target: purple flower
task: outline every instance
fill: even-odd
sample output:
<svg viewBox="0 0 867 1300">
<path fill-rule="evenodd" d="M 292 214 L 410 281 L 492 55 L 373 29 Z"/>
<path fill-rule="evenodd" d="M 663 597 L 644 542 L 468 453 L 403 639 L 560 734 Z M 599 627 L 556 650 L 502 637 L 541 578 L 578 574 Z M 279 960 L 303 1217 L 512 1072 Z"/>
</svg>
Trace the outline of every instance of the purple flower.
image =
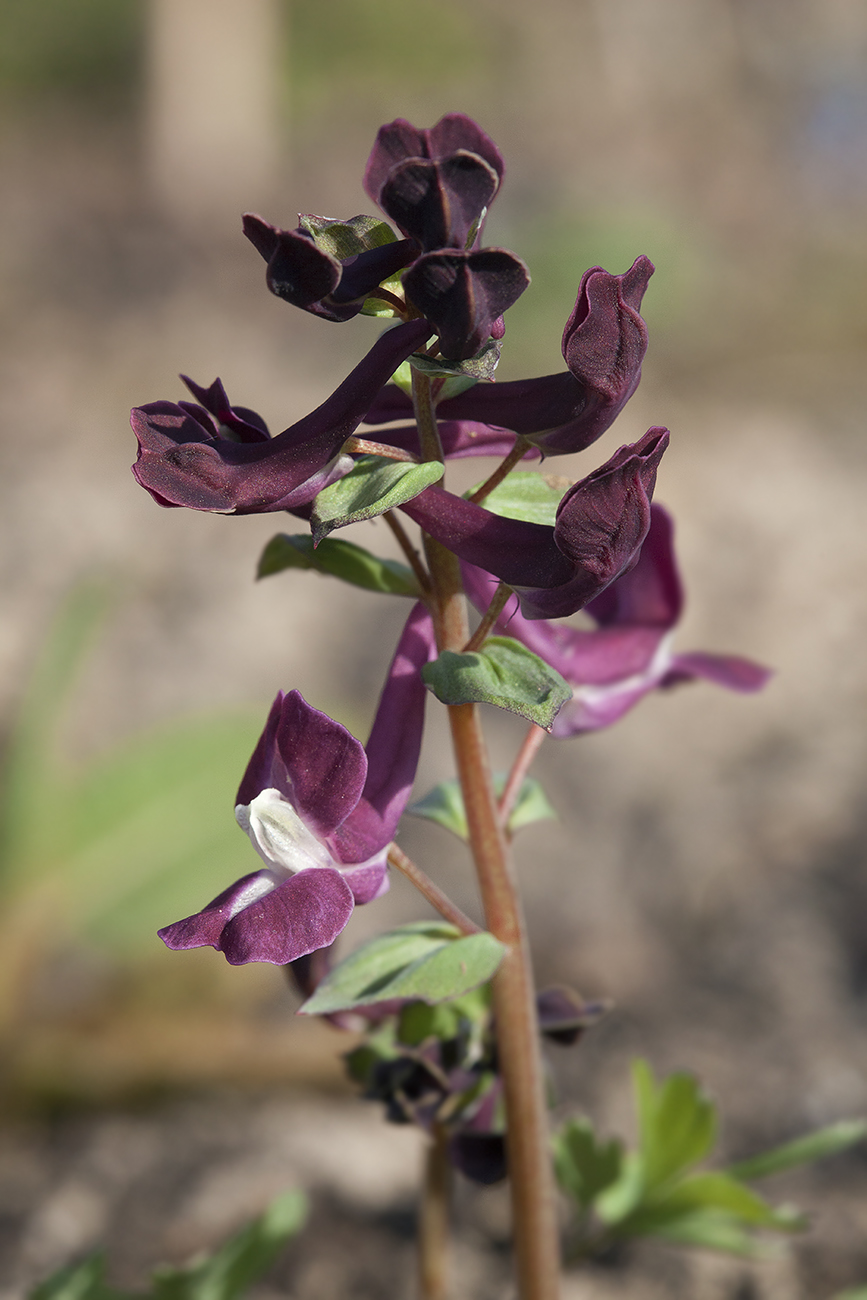
<svg viewBox="0 0 867 1300">
<path fill-rule="evenodd" d="M 764 687 L 771 671 L 745 658 L 698 653 L 677 654 L 672 651 L 672 633 L 682 612 L 683 596 L 673 550 L 673 523 L 662 506 L 652 505 L 650 527 L 637 563 L 584 608 L 598 626 L 593 630 L 581 630 L 550 622 L 530 622 L 520 614 L 504 614 L 498 625 L 502 631 L 520 641 L 556 669 L 573 686 L 573 698 L 560 710 L 552 729 L 553 736 L 564 737 L 610 726 L 637 704 L 649 691 L 702 677 L 733 690 L 750 693 Z M 470 565 L 463 568 L 469 598 L 482 609 L 487 608 L 497 580 Z"/>
<path fill-rule="evenodd" d="M 504 170 L 503 160 L 492 140 L 469 118 L 462 114 L 449 114 L 430 129 L 418 129 L 402 118 L 380 128 L 366 168 L 363 184 L 367 193 L 423 251 L 445 248 L 465 249 L 477 234 L 485 211 L 498 190 Z"/>
<path fill-rule="evenodd" d="M 487 571 L 516 589 L 525 619 L 562 618 L 584 607 L 634 564 L 650 524 L 650 503 L 659 462 L 668 444 L 668 430 L 653 427 L 639 442 L 620 448 L 606 464 L 569 489 L 560 502 L 554 527 L 498 516 L 478 505 L 433 486 L 400 508 L 425 530 L 463 560 Z"/>
<path fill-rule="evenodd" d="M 546 454 L 566 454 L 580 451 L 592 444 L 608 429 L 638 385 L 648 334 L 638 310 L 654 267 L 643 255 L 623 275 L 613 275 L 596 266 L 583 275 L 574 309 L 563 332 L 562 349 L 569 371 L 532 379 L 490 384 L 482 383 L 439 404 L 438 417 L 448 421 L 476 421 L 526 436 Z M 408 417 L 412 404 L 398 388 L 389 385 L 375 401 L 365 419 L 376 425 Z"/>
<path fill-rule="evenodd" d="M 530 282 L 528 270 L 523 262 L 508 251 L 496 247 L 473 251 L 449 250 L 431 252 L 418 259 L 403 276 L 403 284 L 407 297 L 437 329 L 443 356 L 455 362 L 473 357 L 500 326 L 502 315 L 518 298 Z"/>
<path fill-rule="evenodd" d="M 140 445 L 133 474 L 159 505 L 231 514 L 257 513 L 289 509 L 309 502 L 323 487 L 352 468 L 350 457 L 339 458 L 342 445 L 357 429 L 378 390 L 398 367 L 432 332 L 426 321 L 411 321 L 386 332 L 338 388 L 316 410 L 272 439 L 260 417 L 242 408 L 231 408 L 219 380 L 207 390 L 192 387 L 206 409 L 187 403 L 155 402 L 133 410 L 130 421 Z"/>
<path fill-rule="evenodd" d="M 232 966 L 259 960 L 283 965 L 331 943 L 346 925 L 355 905 L 370 902 L 388 889 L 386 853 L 412 788 L 420 747 L 426 694 L 419 669 L 435 655 L 431 616 L 418 604 L 410 615 L 391 665 L 366 748 L 340 724 L 307 704 L 298 691 L 278 694 L 237 793 L 235 816 L 266 865 L 236 882 L 198 913 L 160 930 L 159 935 L 172 950 L 211 946 L 222 952 Z"/>
<path fill-rule="evenodd" d="M 332 321 L 343 322 L 361 312 L 366 297 L 382 282 L 406 266 L 417 257 L 419 249 L 415 241 L 404 239 L 366 248 L 362 237 L 352 239 L 354 225 L 363 228 L 374 223 L 374 218 L 356 217 L 344 223 L 313 217 L 304 218 L 307 223 L 328 232 L 329 228 L 338 228 L 354 251 L 343 258 L 318 245 L 311 231 L 303 226 L 290 231 L 276 228 L 253 214 L 245 214 L 243 221 L 244 233 L 267 263 L 266 282 L 272 293 L 295 306 Z M 382 229 L 385 223 L 375 222 Z"/>
</svg>

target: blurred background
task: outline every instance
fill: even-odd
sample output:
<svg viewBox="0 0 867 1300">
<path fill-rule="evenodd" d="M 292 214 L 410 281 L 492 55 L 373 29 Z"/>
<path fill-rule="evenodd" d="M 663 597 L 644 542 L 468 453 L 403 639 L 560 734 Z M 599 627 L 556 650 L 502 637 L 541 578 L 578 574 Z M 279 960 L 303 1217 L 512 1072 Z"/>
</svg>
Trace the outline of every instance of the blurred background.
<svg viewBox="0 0 867 1300">
<path fill-rule="evenodd" d="M 291 229 L 299 210 L 343 218 L 370 208 L 360 178 L 377 126 L 399 115 L 423 126 L 456 109 L 473 115 L 503 150 L 508 170 L 486 237 L 525 258 L 534 283 L 509 315 L 503 379 L 561 369 L 559 337 L 587 265 L 621 273 L 642 252 L 658 267 L 643 308 L 652 336 L 640 391 L 600 445 L 552 468 L 577 479 L 654 423 L 673 429 L 656 496 L 674 511 L 688 604 L 677 648 L 743 653 L 777 670 L 761 697 L 735 697 L 705 684 L 648 699 L 611 732 L 545 746 L 536 768 L 562 820 L 525 832 L 516 846 L 542 982 L 568 982 L 616 1007 L 578 1050 L 553 1062 L 564 1110 L 586 1109 L 604 1129 L 629 1134 L 628 1059 L 698 1072 L 726 1114 L 725 1149 L 733 1157 L 867 1108 L 867 813 L 864 796 L 867 605 L 863 544 L 867 170 L 867 5 L 850 0 L 329 0 L 0 0 L 0 529 L 0 721 L 4 743 L 0 1046 L 4 1059 L 0 1243 L 4 1297 L 102 1241 L 117 1284 L 138 1285 L 147 1266 L 210 1244 L 288 1181 L 317 1190 L 314 1230 L 297 1247 L 281 1286 L 302 1299 L 393 1294 L 399 1261 L 411 1292 L 409 1227 L 419 1142 L 340 1090 L 341 1035 L 293 1018 L 296 1002 L 272 968 L 229 969 L 213 951 L 167 954 L 154 929 L 196 909 L 251 866 L 250 849 L 231 818 L 235 787 L 276 689 L 293 688 L 364 736 L 406 606 L 298 572 L 253 582 L 257 555 L 283 521 L 162 511 L 132 481 L 131 405 L 184 395 L 177 372 L 225 387 L 279 431 L 320 402 L 375 339 L 377 324 L 361 319 L 339 327 L 293 310 L 267 293 L 261 260 L 239 231 L 245 209 Z M 781 1186 L 814 1214 L 815 1228 L 790 1258 L 753 1267 L 644 1250 L 571 1283 L 573 1297 L 819 1297 L 867 1278 L 867 1165 L 862 1151 Z M 462 1190 L 462 1295 L 504 1295 L 502 1196 Z M 477 905 L 462 845 L 423 823 L 407 823 L 400 842 L 471 911 Z M 386 901 L 354 915 L 344 948 L 425 910 L 398 881 Z M 433 708 L 418 793 L 451 773 L 443 727 Z M 489 718 L 496 765 L 507 769 L 524 730 L 516 719 Z M 353 539 L 386 554 L 385 530 L 359 525 Z M 461 464 L 456 485 L 483 478 L 486 463 Z"/>
</svg>

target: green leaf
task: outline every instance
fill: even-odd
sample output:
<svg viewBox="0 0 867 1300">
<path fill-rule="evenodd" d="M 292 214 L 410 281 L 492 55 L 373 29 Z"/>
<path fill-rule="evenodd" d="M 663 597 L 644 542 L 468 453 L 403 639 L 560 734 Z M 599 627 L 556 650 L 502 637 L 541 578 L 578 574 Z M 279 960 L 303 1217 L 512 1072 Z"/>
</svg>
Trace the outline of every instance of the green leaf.
<svg viewBox="0 0 867 1300">
<path fill-rule="evenodd" d="M 867 1300 L 867 1285 L 863 1286 L 859 1286 L 853 1289 L 848 1289 L 844 1292 L 836 1295 L 832 1300 Z"/>
<path fill-rule="evenodd" d="M 103 1280 L 105 1261 L 102 1253 L 95 1253 L 79 1263 L 62 1268 L 34 1288 L 29 1294 L 29 1300 L 128 1300 L 128 1294 L 109 1287 Z"/>
<path fill-rule="evenodd" d="M 433 1003 L 458 997 L 490 979 L 505 954 L 504 946 L 487 932 L 462 937 L 456 927 L 442 923 L 423 922 L 402 927 L 371 940 L 334 968 L 300 1010 L 303 1015 L 324 1014 L 397 998 L 413 999 Z"/>
<path fill-rule="evenodd" d="M 475 385 L 479 381 L 471 375 L 451 375 L 445 379 L 437 394 L 437 403 L 459 395 Z M 392 376 L 391 381 L 407 395 L 412 396 L 412 368 L 409 359 L 401 364 Z"/>
<path fill-rule="evenodd" d="M 751 1158 L 731 1165 L 728 1172 L 738 1179 L 748 1182 L 756 1181 L 791 1168 L 841 1152 L 867 1138 L 867 1120 L 852 1120 L 838 1122 Z"/>
<path fill-rule="evenodd" d="M 421 353 L 415 353 L 410 356 L 409 363 L 412 367 L 432 377 L 454 378 L 467 376 L 475 380 L 487 380 L 492 381 L 499 363 L 503 341 L 490 338 L 473 357 L 459 361 L 430 357 Z"/>
<path fill-rule="evenodd" d="M 484 499 L 484 507 L 501 516 L 552 526 L 555 522 L 557 509 L 566 489 L 570 484 L 566 480 L 550 478 L 539 473 L 530 471 L 512 471 L 501 484 L 492 490 Z M 471 496 L 481 484 L 464 495 Z"/>
<path fill-rule="evenodd" d="M 709 1153 L 715 1143 L 717 1130 L 716 1110 L 712 1102 L 704 1095 L 695 1079 L 683 1073 L 674 1073 L 657 1086 L 649 1066 L 642 1060 L 633 1063 L 633 1078 L 639 1118 L 639 1148 L 643 1185 L 647 1191 L 652 1191 L 702 1159 Z"/>
<path fill-rule="evenodd" d="M 441 702 L 451 705 L 475 702 L 492 704 L 520 715 L 550 731 L 555 717 L 564 703 L 572 697 L 572 690 L 559 673 L 517 641 L 506 637 L 490 637 L 479 651 L 467 653 L 445 651 L 432 663 L 422 669 L 423 680 Z"/>
<path fill-rule="evenodd" d="M 561 1187 L 575 1200 L 582 1212 L 588 1210 L 597 1196 L 616 1181 L 621 1171 L 623 1155 L 622 1145 L 616 1138 L 605 1142 L 598 1140 L 589 1121 L 585 1119 L 572 1119 L 567 1122 L 554 1138 L 554 1157 L 556 1174 Z"/>
<path fill-rule="evenodd" d="M 441 478 L 444 472 L 444 465 L 439 462 L 412 463 L 386 460 L 380 456 L 361 457 L 349 473 L 320 492 L 315 499 L 311 517 L 314 542 L 317 544 L 333 530 L 351 523 L 376 517 L 412 499 Z"/>
<path fill-rule="evenodd" d="M 299 225 L 311 235 L 317 247 L 340 261 L 363 252 L 394 242 L 397 237 L 389 225 L 376 216 L 360 215 L 344 221 L 310 214 L 299 214 Z"/>
<path fill-rule="evenodd" d="M 749 1258 L 762 1254 L 762 1247 L 749 1230 L 730 1216 L 719 1211 L 705 1210 L 688 1213 L 649 1229 L 641 1235 L 651 1235 L 678 1245 L 696 1247 Z"/>
<path fill-rule="evenodd" d="M 463 799 L 459 781 L 453 778 L 442 782 L 421 799 L 407 808 L 408 813 L 431 820 L 451 831 L 464 841 L 468 840 L 468 829 Z M 536 779 L 527 777 L 524 781 L 506 827 L 511 834 L 524 826 L 540 820 L 557 819 L 557 815 L 547 798 L 541 785 Z M 504 773 L 494 774 L 494 789 L 499 798 L 505 787 L 507 777 Z"/>
<path fill-rule="evenodd" d="M 212 1256 L 185 1269 L 162 1268 L 153 1274 L 153 1300 L 238 1300 L 271 1265 L 286 1242 L 300 1230 L 307 1216 L 307 1199 L 301 1192 L 290 1191 L 277 1198 L 262 1215 L 237 1233 Z"/>
<path fill-rule="evenodd" d="M 649 1197 L 636 1210 L 624 1226 L 630 1232 L 639 1233 L 654 1230 L 658 1226 L 696 1211 L 713 1210 L 723 1212 L 744 1226 L 789 1231 L 804 1227 L 804 1217 L 790 1207 L 774 1208 L 747 1186 L 723 1172 L 702 1172 L 686 1178 L 670 1189 Z"/>
<path fill-rule="evenodd" d="M 411 569 L 396 561 L 380 559 L 363 548 L 345 540 L 325 538 L 316 547 L 310 534 L 291 535 L 278 534 L 269 541 L 260 557 L 256 578 L 263 578 L 290 568 L 305 569 L 336 577 L 353 585 L 372 591 L 416 597 L 420 595 L 418 583 Z"/>
</svg>

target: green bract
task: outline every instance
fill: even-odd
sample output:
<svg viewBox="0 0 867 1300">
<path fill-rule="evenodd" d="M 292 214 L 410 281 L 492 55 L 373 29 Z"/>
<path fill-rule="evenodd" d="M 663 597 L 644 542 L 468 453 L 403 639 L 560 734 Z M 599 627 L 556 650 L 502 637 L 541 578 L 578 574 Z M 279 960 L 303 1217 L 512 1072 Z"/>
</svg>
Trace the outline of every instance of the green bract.
<svg viewBox="0 0 867 1300">
<path fill-rule="evenodd" d="M 398 998 L 414 999 L 432 1004 L 461 996 L 491 978 L 505 953 L 505 946 L 486 931 L 463 937 L 454 926 L 436 922 L 422 922 L 401 927 L 368 942 L 333 969 L 300 1010 L 304 1014 L 326 1014 Z"/>
<path fill-rule="evenodd" d="M 503 637 L 490 637 L 481 650 L 465 653 L 446 651 L 421 670 L 426 683 L 440 701 L 449 705 L 469 703 L 488 703 L 520 715 L 550 731 L 558 711 L 572 696 L 572 690 L 559 673 L 514 639 Z"/>
<path fill-rule="evenodd" d="M 381 559 L 353 543 L 341 539 L 325 538 L 316 547 L 310 534 L 291 535 L 277 534 L 267 544 L 260 558 L 256 577 L 261 578 L 292 568 L 311 570 L 339 578 L 353 585 L 376 592 L 404 595 L 418 598 L 420 594 L 418 583 L 411 569 L 397 561 Z"/>
<path fill-rule="evenodd" d="M 444 472 L 444 464 L 435 461 L 419 464 L 403 461 L 391 461 L 375 455 L 360 458 L 348 474 L 319 493 L 314 502 L 311 519 L 314 544 L 318 545 L 330 532 L 351 523 L 374 518 L 412 499 L 441 478 Z"/>
<path fill-rule="evenodd" d="M 555 524 L 557 508 L 568 485 L 561 481 L 553 482 L 542 474 L 528 471 L 512 471 L 505 480 L 484 498 L 484 507 L 501 516 L 551 526 Z M 471 496 L 475 489 L 466 495 Z"/>
</svg>

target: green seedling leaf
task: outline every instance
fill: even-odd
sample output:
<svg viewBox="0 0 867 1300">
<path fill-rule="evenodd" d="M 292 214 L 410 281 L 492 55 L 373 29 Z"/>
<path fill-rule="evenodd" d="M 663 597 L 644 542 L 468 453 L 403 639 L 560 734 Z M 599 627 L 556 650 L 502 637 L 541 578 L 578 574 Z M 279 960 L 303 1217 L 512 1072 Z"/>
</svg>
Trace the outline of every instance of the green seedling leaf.
<svg viewBox="0 0 867 1300">
<path fill-rule="evenodd" d="M 375 456 L 367 456 L 359 459 L 348 474 L 319 493 L 314 502 L 311 520 L 314 541 L 316 545 L 332 531 L 351 523 L 373 518 L 412 499 L 441 478 L 444 472 L 444 465 L 439 462 L 414 463 L 391 461 Z"/>
<path fill-rule="evenodd" d="M 153 1274 L 153 1300 L 238 1300 L 271 1265 L 287 1241 L 301 1229 L 307 1216 L 307 1200 L 302 1193 L 293 1190 L 277 1198 L 262 1215 L 237 1233 L 212 1256 L 185 1269 L 162 1268 Z"/>
<path fill-rule="evenodd" d="M 397 929 L 370 941 L 333 969 L 300 1010 L 303 1014 L 324 1014 L 397 998 L 434 1003 L 461 996 L 490 978 L 503 958 L 504 946 L 487 932 L 462 937 L 456 927 L 441 923 L 425 922 Z"/>
<path fill-rule="evenodd" d="M 561 1187 L 574 1199 L 582 1212 L 587 1211 L 599 1195 L 616 1181 L 621 1171 L 623 1155 L 622 1144 L 616 1139 L 600 1142 L 587 1119 L 574 1119 L 567 1122 L 554 1138 L 554 1157 L 556 1174 Z"/>
<path fill-rule="evenodd" d="M 550 731 L 556 716 L 563 704 L 572 697 L 572 690 L 559 673 L 517 641 L 506 637 L 490 637 L 479 651 L 467 653 L 445 651 L 433 662 L 422 668 L 423 680 L 443 704 L 488 703 L 520 715 Z"/>
<path fill-rule="evenodd" d="M 557 480 L 532 471 L 512 471 L 500 485 L 493 489 L 484 499 L 484 507 L 501 516 L 551 526 L 555 524 L 557 508 L 569 484 L 566 480 Z M 465 495 L 470 496 L 482 484 L 478 484 Z"/>
<path fill-rule="evenodd" d="M 682 1215 L 648 1230 L 644 1235 L 652 1235 L 676 1245 L 696 1247 L 752 1259 L 764 1253 L 763 1248 L 750 1231 L 730 1216 L 718 1211 L 704 1210 Z"/>
<path fill-rule="evenodd" d="M 752 1158 L 730 1165 L 728 1172 L 734 1177 L 745 1182 L 753 1182 L 797 1166 L 839 1153 L 864 1140 L 867 1135 L 867 1121 L 862 1120 L 839 1121 L 816 1132 L 794 1140 Z"/>
<path fill-rule="evenodd" d="M 464 841 L 468 840 L 468 829 L 463 799 L 459 781 L 454 778 L 440 783 L 421 800 L 409 806 L 407 810 L 410 814 L 431 820 L 451 831 Z M 535 778 L 525 778 L 507 824 L 508 832 L 513 833 L 522 827 L 543 819 L 556 819 L 557 815 L 547 798 L 540 783 Z M 505 773 L 494 774 L 494 786 L 496 794 L 500 796 L 504 790 L 507 778 Z"/>
<path fill-rule="evenodd" d="M 408 361 L 411 366 L 430 377 L 458 378 L 465 377 L 492 381 L 499 363 L 502 346 L 502 340 L 489 339 L 474 357 L 459 361 L 430 357 L 421 353 L 412 354 Z"/>
<path fill-rule="evenodd" d="M 836 1295 L 832 1300 L 867 1300 L 867 1284 L 865 1286 L 847 1290 Z"/>
<path fill-rule="evenodd" d="M 133 1300 L 129 1295 L 109 1287 L 104 1280 L 105 1259 L 101 1253 L 95 1253 L 79 1263 L 60 1269 L 40 1284 L 29 1293 L 29 1300 Z"/>
<path fill-rule="evenodd" d="M 644 1189 L 650 1193 L 703 1159 L 713 1149 L 717 1133 L 716 1111 L 712 1102 L 704 1095 L 695 1079 L 683 1073 L 673 1074 L 657 1086 L 647 1062 L 637 1060 L 632 1067 L 639 1121 L 639 1149 Z"/>
<path fill-rule="evenodd" d="M 794 1231 L 804 1226 L 804 1218 L 790 1207 L 774 1208 L 748 1187 L 723 1172 L 705 1172 L 688 1177 L 668 1191 L 649 1198 L 639 1206 L 623 1226 L 625 1230 L 636 1235 L 654 1231 L 660 1226 L 698 1211 L 712 1210 L 724 1213 L 744 1227 Z"/>
<path fill-rule="evenodd" d="M 317 547 L 309 534 L 292 535 L 278 534 L 269 541 L 260 557 L 256 578 L 262 578 L 291 568 L 311 570 L 339 578 L 348 583 L 371 591 L 409 596 L 417 598 L 420 594 L 418 583 L 411 569 L 397 561 L 380 559 L 361 547 L 341 539 L 324 538 Z"/>
</svg>

